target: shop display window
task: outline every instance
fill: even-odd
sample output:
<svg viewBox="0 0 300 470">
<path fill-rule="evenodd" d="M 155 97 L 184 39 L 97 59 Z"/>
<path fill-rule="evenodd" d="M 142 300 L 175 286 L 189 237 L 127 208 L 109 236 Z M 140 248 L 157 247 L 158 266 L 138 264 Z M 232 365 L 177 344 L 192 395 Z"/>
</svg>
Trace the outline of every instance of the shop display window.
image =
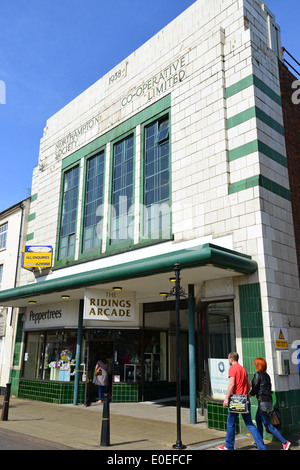
<svg viewBox="0 0 300 470">
<path fill-rule="evenodd" d="M 161 381 L 167 379 L 167 337 L 166 332 L 154 331 L 147 330 L 142 333 L 132 331 L 128 332 L 121 331 L 116 335 L 115 346 L 114 380 L 122 382 L 138 382 L 142 381 L 142 375 L 144 372 L 144 380 L 149 382 L 154 381 Z"/>
<path fill-rule="evenodd" d="M 228 371 L 229 365 L 228 358 L 228 354 L 235 350 L 234 308 L 233 307 L 233 301 L 226 302 L 218 302 L 209 304 L 206 309 L 206 318 L 208 334 L 207 336 L 208 360 L 210 391 L 210 396 L 215 399 L 224 399 L 225 397 L 228 385 Z"/>
<path fill-rule="evenodd" d="M 127 331 L 121 330 L 115 333 L 115 343 L 114 366 L 114 382 L 137 382 L 141 380 L 141 343 L 140 332 L 139 330 L 133 331 Z"/>
<path fill-rule="evenodd" d="M 24 377 L 30 379 L 36 379 L 40 377 L 42 368 L 43 360 L 44 333 L 39 332 L 35 333 L 28 333 L 27 340 L 24 357 L 23 374 Z"/>
<path fill-rule="evenodd" d="M 161 381 L 167 379 L 167 369 L 166 365 L 167 363 L 166 359 L 167 351 L 167 339 L 166 332 L 152 331 L 144 331 L 144 371 L 145 381 Z"/>
<path fill-rule="evenodd" d="M 37 332 L 29 332 L 27 335 L 26 347 L 24 356 L 23 377 L 33 379 L 40 379 L 58 381 L 69 381 L 74 380 L 75 373 L 77 334 L 77 330 L 56 330 L 58 331 Z M 81 380 L 84 373 L 84 364 L 80 367 L 81 373 Z"/>
<path fill-rule="evenodd" d="M 100 353 L 106 354 L 111 365 L 112 380 L 115 384 L 119 382 L 126 383 L 163 381 L 167 380 L 167 332 L 154 330 L 118 330 L 103 339 L 102 336 L 97 338 L 91 335 L 89 347 L 90 365 L 92 371 Z M 29 379 L 34 379 L 69 382 L 75 379 L 76 360 L 77 330 L 51 330 L 40 332 L 28 332 L 26 338 L 22 377 Z M 80 365 L 80 381 L 86 381 L 87 367 L 86 344 L 83 344 L 82 355 L 85 359 Z"/>
</svg>

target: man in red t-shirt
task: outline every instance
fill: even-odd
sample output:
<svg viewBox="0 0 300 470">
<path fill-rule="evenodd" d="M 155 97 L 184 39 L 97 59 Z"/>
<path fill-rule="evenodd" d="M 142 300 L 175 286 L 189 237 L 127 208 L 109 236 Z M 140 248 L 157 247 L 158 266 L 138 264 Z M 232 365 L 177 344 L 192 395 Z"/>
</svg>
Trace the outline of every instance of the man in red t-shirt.
<svg viewBox="0 0 300 470">
<path fill-rule="evenodd" d="M 238 363 L 239 357 L 238 353 L 234 352 L 231 352 L 228 357 L 230 365 L 228 376 L 229 376 L 229 383 L 226 395 L 223 404 L 224 408 L 228 406 L 230 396 L 237 394 L 247 395 L 251 387 L 251 383 L 246 370 Z M 235 426 L 237 418 L 239 414 L 228 411 L 227 426 L 227 431 L 225 445 L 219 447 L 219 450 L 234 450 L 235 434 Z M 250 400 L 249 402 L 249 413 L 245 414 L 242 414 L 243 419 L 248 429 L 252 435 L 256 443 L 259 450 L 266 450 L 262 437 L 252 422 L 250 407 Z"/>
<path fill-rule="evenodd" d="M 251 383 L 247 373 L 245 369 L 238 362 L 239 357 L 237 353 L 230 353 L 228 357 L 229 362 L 231 366 L 228 373 L 229 379 L 229 384 L 226 396 L 223 405 L 228 407 L 228 402 L 231 395 L 240 394 L 246 395 L 251 387 Z"/>
</svg>

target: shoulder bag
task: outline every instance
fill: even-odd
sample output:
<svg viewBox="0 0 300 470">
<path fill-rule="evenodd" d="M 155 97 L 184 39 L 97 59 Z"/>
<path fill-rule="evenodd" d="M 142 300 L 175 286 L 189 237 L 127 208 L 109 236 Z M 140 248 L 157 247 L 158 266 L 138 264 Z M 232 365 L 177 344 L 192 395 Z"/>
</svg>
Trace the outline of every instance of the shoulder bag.
<svg viewBox="0 0 300 470">
<path fill-rule="evenodd" d="M 248 396 L 246 395 L 232 395 L 229 399 L 228 410 L 232 413 L 240 413 L 245 414 L 249 413 L 249 403 Z"/>
<path fill-rule="evenodd" d="M 229 399 L 228 410 L 232 413 L 238 413 L 245 414 L 249 413 L 249 409 L 250 409 L 249 405 L 248 392 L 248 381 L 247 384 L 247 393 L 246 395 L 242 394 L 239 394 L 231 395 Z"/>
</svg>

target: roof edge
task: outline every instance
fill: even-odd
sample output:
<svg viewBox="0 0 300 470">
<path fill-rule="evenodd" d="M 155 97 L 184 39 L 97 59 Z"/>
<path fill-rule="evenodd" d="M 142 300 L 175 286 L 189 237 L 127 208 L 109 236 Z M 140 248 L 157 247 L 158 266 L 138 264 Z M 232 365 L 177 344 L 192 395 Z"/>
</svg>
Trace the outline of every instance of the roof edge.
<svg viewBox="0 0 300 470">
<path fill-rule="evenodd" d="M 179 263 L 182 269 L 186 269 L 200 266 L 211 265 L 243 274 L 253 274 L 257 269 L 257 263 L 250 257 L 246 255 L 211 244 L 206 244 L 198 246 L 134 261 L 81 273 L 66 276 L 50 280 L 39 281 L 0 292 L 0 305 L 4 302 L 33 296 L 65 291 L 68 289 L 77 289 L 115 281 L 119 281 L 153 275 L 166 272 L 173 271 L 175 263 Z"/>
</svg>

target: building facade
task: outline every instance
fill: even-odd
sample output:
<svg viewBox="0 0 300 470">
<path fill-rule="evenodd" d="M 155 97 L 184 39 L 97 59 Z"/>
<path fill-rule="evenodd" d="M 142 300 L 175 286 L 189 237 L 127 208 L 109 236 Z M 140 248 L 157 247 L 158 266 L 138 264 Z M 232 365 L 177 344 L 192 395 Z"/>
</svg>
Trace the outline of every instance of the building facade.
<svg viewBox="0 0 300 470">
<path fill-rule="evenodd" d="M 22 246 L 25 242 L 24 233 L 26 233 L 27 222 L 29 207 L 29 198 L 15 205 L 0 213 L 0 291 L 16 287 L 19 281 L 21 262 L 21 252 Z M 7 307 L 0 306 L 0 390 L 5 388 L 10 379 L 10 372 L 13 362 L 16 327 L 18 319 L 18 309 L 9 306 Z"/>
<path fill-rule="evenodd" d="M 18 287 L 0 292 L 0 304 L 20 309 L 16 347 L 22 350 L 11 374 L 12 387 L 17 396 L 55 402 L 89 403 L 95 397 L 92 380 L 96 362 L 102 354 L 109 360 L 111 393 L 114 401 L 139 401 L 175 395 L 176 382 L 175 303 L 171 294 L 164 300 L 164 293 L 170 294 L 176 262 L 180 267 L 180 284 L 185 292 L 180 301 L 180 344 L 182 393 L 189 395 L 192 422 L 198 405 L 211 427 L 225 430 L 226 414 L 221 402 L 227 387 L 228 353 L 236 349 L 251 378 L 254 373 L 254 358 L 265 356 L 272 381 L 276 405 L 280 408 L 284 429 L 291 430 L 300 426 L 299 369 L 295 354 L 299 333 L 299 279 L 282 98 L 280 30 L 266 4 L 257 0 L 198 0 L 177 18 L 111 71 L 47 121 L 41 141 L 38 167 L 34 168 L 26 247 L 22 250 L 29 263 L 22 268 Z M 30 265 L 29 250 L 36 254 Z"/>
</svg>

